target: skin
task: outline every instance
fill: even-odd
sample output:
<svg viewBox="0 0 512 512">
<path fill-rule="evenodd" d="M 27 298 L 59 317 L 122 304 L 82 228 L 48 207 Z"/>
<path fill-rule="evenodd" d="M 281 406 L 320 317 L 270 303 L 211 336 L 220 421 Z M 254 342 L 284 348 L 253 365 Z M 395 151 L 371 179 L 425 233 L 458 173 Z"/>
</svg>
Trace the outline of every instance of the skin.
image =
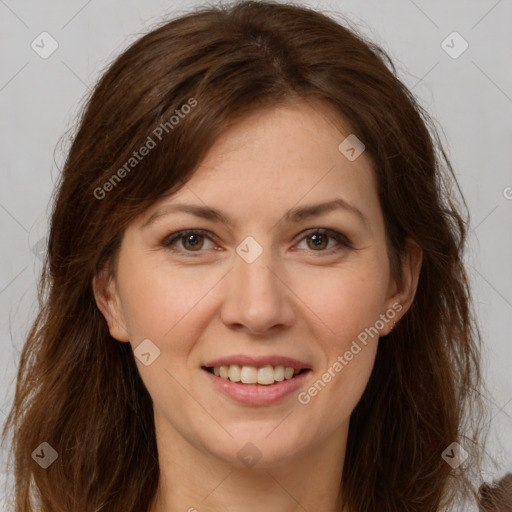
<svg viewBox="0 0 512 512">
<path fill-rule="evenodd" d="M 186 511 L 339 511 L 340 485 L 350 417 L 370 377 L 380 336 L 385 336 L 409 308 L 415 295 L 422 258 L 420 249 L 412 243 L 403 258 L 403 282 L 400 287 L 391 276 L 385 241 L 384 224 L 371 163 L 365 153 L 350 162 L 337 148 L 351 132 L 325 105 L 298 101 L 276 109 L 257 111 L 223 133 L 188 183 L 176 193 L 154 205 L 125 229 L 114 279 L 98 274 L 93 281 L 97 304 L 107 320 L 112 337 L 135 348 L 147 337 L 160 349 L 160 356 L 148 367 L 135 358 L 143 380 L 153 400 L 161 480 L 151 512 Z M 216 392 L 200 367 L 213 358 L 235 354 L 286 355 L 307 362 L 312 370 L 300 391 L 308 390 L 366 328 L 372 326 L 398 302 L 402 308 L 357 355 L 306 404 L 299 403 L 296 392 L 272 406 L 246 406 Z M 356 215 L 340 209 L 288 225 L 282 219 L 290 208 L 332 200 L 338 196 L 360 209 L 367 219 L 368 229 Z M 184 213 L 169 213 L 144 228 L 143 223 L 160 207 L 177 203 L 205 205 L 222 210 L 234 222 L 233 228 Z M 250 264 L 236 253 L 237 246 L 250 235 L 264 248 L 262 254 Z M 161 244 L 171 235 L 186 229 L 204 229 L 213 235 L 177 239 L 174 252 Z M 238 459 L 237 452 L 250 440 L 262 456 L 255 466 L 247 467 Z M 314 228 L 330 228 L 347 236 L 354 246 L 349 249 L 327 235 L 313 243 Z"/>
</svg>

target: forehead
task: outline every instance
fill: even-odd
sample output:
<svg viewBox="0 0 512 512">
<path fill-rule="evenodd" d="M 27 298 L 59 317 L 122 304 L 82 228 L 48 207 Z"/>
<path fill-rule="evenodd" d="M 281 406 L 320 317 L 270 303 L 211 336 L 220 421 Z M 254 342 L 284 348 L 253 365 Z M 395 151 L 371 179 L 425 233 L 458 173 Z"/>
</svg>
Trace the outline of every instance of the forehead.
<svg viewBox="0 0 512 512">
<path fill-rule="evenodd" d="M 286 156 L 292 162 L 297 158 L 304 159 L 307 153 L 313 160 L 326 153 L 338 155 L 340 142 L 352 133 L 349 123 L 323 101 L 296 99 L 279 106 L 260 109 L 234 122 L 223 130 L 201 164 L 202 170 L 230 157 L 235 157 L 242 153 L 246 157 L 256 158 L 262 161 L 270 159 L 274 156 Z"/>
<path fill-rule="evenodd" d="M 370 181 L 376 185 L 372 161 L 363 150 L 352 159 L 347 158 L 346 146 L 356 137 L 348 123 L 323 102 L 297 100 L 282 106 L 258 111 L 240 120 L 223 131 L 196 170 L 190 182 L 198 185 L 202 182 L 214 182 L 221 186 L 235 188 L 263 181 L 273 189 L 308 186 L 312 189 L 319 180 L 318 187 L 351 180 L 353 186 L 360 182 L 362 187 L 367 187 Z"/>
<path fill-rule="evenodd" d="M 254 213 L 278 212 L 339 198 L 352 205 L 359 210 L 370 210 L 378 205 L 375 179 L 371 160 L 362 152 L 356 159 L 350 160 L 339 148 L 351 134 L 349 125 L 323 102 L 295 102 L 279 107 L 257 111 L 228 127 L 218 138 L 192 176 L 181 189 L 164 198 L 146 212 L 144 223 L 158 215 L 167 206 L 177 203 L 193 204 L 199 207 L 221 210 L 235 217 L 243 216 L 244 212 L 254 221 Z"/>
</svg>

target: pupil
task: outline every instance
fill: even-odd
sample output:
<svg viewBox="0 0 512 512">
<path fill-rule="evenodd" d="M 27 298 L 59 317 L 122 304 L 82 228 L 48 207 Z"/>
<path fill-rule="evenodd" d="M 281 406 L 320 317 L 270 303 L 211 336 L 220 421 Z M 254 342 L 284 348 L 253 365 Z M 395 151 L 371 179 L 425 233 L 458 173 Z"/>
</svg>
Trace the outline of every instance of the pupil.
<svg viewBox="0 0 512 512">
<path fill-rule="evenodd" d="M 192 246 L 193 247 L 197 247 L 195 246 L 199 245 L 197 239 L 198 235 L 193 234 L 186 236 L 186 243 Z M 196 241 L 195 242 L 192 240 L 196 239 Z"/>
<path fill-rule="evenodd" d="M 321 238 L 325 235 L 319 234 L 314 234 L 310 236 L 312 237 L 311 238 L 315 247 L 322 245 L 322 243 Z"/>
</svg>

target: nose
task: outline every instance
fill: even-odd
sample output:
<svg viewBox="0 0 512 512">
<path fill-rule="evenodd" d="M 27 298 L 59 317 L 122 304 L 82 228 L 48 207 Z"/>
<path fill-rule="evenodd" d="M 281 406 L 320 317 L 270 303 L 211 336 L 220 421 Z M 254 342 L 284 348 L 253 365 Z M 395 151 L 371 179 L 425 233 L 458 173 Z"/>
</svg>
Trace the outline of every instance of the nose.
<svg viewBox="0 0 512 512">
<path fill-rule="evenodd" d="M 270 251 L 265 251 L 254 261 L 249 263 L 237 255 L 232 269 L 226 276 L 223 300 L 221 308 L 221 319 L 230 329 L 245 330 L 254 335 L 268 335 L 272 331 L 286 328 L 293 324 L 295 317 L 295 309 L 292 304 L 294 296 L 286 280 L 285 272 L 279 262 L 272 258 Z"/>
</svg>

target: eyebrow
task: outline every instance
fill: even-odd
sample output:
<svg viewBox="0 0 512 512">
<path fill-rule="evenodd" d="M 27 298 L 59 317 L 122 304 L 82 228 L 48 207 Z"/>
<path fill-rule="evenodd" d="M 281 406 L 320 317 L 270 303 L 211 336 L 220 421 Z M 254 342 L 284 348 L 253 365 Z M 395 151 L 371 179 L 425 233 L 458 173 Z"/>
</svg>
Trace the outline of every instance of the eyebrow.
<svg viewBox="0 0 512 512">
<path fill-rule="evenodd" d="M 340 209 L 347 211 L 355 215 L 363 224 L 366 229 L 371 232 L 370 226 L 367 218 L 358 208 L 341 198 L 337 198 L 330 201 L 311 205 L 296 207 L 289 210 L 279 222 L 291 224 L 295 224 L 307 219 Z M 222 211 L 209 207 L 200 205 L 182 204 L 177 203 L 165 206 L 161 210 L 157 210 L 142 224 L 141 229 L 145 228 L 154 222 L 159 218 L 170 213 L 181 212 L 187 213 L 204 219 L 223 224 L 229 227 L 233 227 L 233 223 Z"/>
</svg>

